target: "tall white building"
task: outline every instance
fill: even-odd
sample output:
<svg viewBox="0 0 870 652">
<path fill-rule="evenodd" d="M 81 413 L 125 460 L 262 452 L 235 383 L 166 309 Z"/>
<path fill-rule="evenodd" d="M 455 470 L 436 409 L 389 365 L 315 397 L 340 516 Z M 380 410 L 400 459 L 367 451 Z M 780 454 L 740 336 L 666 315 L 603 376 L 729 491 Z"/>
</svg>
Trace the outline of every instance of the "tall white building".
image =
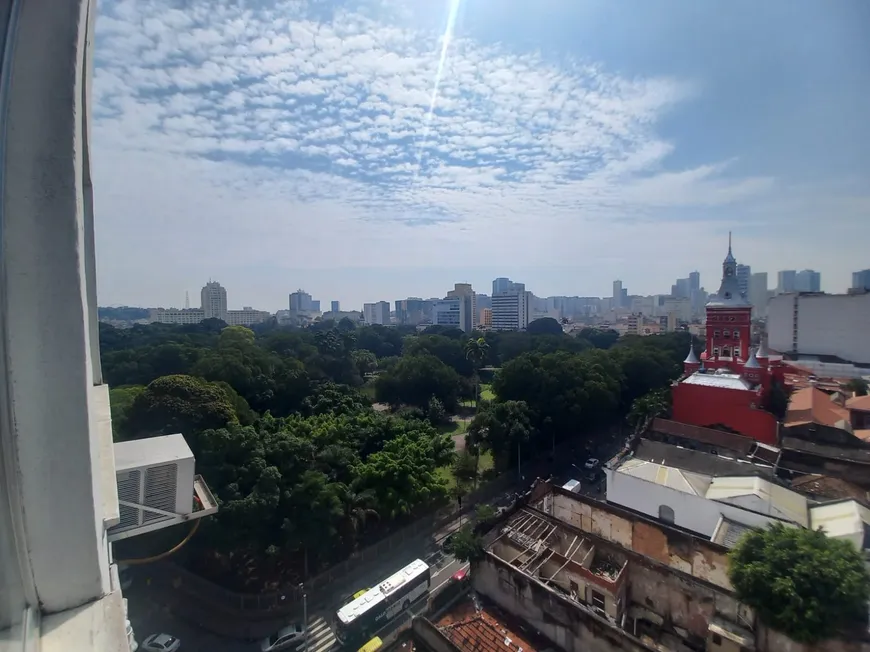
<svg viewBox="0 0 870 652">
<path fill-rule="evenodd" d="M 771 298 L 768 304 L 767 330 L 769 347 L 778 352 L 807 356 L 835 356 L 849 362 L 860 364 L 870 364 L 870 338 L 866 335 L 870 321 L 870 293 L 842 295 L 810 294 L 793 294 L 779 295 Z"/>
<path fill-rule="evenodd" d="M 749 265 L 737 264 L 736 274 L 741 294 L 748 298 L 749 294 L 749 289 L 751 274 L 751 268 Z"/>
<path fill-rule="evenodd" d="M 767 309 L 767 302 L 769 297 L 768 288 L 768 277 L 766 272 L 755 273 L 750 276 L 748 297 L 749 301 L 753 306 L 753 317 L 757 319 L 761 319 L 765 318 Z"/>
<path fill-rule="evenodd" d="M 870 291 L 870 269 L 866 269 L 861 271 L 855 272 L 852 275 L 852 281 L 851 290 L 865 290 Z"/>
<path fill-rule="evenodd" d="M 796 270 L 782 270 L 777 273 L 777 281 L 776 294 L 795 292 L 796 274 Z"/>
<path fill-rule="evenodd" d="M 432 321 L 433 325 L 452 327 L 468 332 L 462 326 L 468 322 L 469 317 L 467 314 L 467 302 L 458 297 L 456 298 L 450 298 L 433 302 L 432 307 Z"/>
<path fill-rule="evenodd" d="M 201 309 L 204 315 L 204 319 L 215 318 L 227 322 L 227 293 L 225 288 L 215 281 L 210 281 L 201 289 Z"/>
<path fill-rule="evenodd" d="M 530 321 L 532 293 L 525 290 L 524 284 L 517 284 L 522 288 L 493 295 L 492 300 L 492 330 L 511 331 L 525 330 Z"/>
<path fill-rule="evenodd" d="M 623 285 L 621 280 L 614 280 L 613 283 L 612 308 L 615 309 L 622 307 L 623 293 Z"/>
<path fill-rule="evenodd" d="M 363 304 L 363 313 L 365 324 L 373 324 L 390 325 L 390 306 L 389 302 L 383 301 Z"/>
</svg>

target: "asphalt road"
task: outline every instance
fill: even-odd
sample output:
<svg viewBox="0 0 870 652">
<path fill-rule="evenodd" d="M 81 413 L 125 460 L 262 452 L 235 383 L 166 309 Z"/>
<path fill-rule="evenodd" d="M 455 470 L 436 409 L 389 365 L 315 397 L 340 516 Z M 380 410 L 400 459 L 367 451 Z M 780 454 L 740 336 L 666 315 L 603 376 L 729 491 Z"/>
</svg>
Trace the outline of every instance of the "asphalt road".
<svg viewBox="0 0 870 652">
<path fill-rule="evenodd" d="M 161 601 L 159 595 L 143 582 L 135 582 L 123 592 L 128 601 L 128 615 L 135 633 L 136 640 L 140 642 L 153 633 L 167 632 L 181 639 L 183 652 L 254 652 L 260 650 L 260 642 L 246 642 L 219 637 L 172 615 Z M 309 652 L 332 652 L 341 649 L 328 625 L 337 609 L 345 602 L 339 598 L 325 609 L 309 614 Z M 432 588 L 430 594 L 435 593 L 448 582 L 453 574 L 466 565 L 451 556 L 436 551 L 424 560 L 431 565 Z M 384 579 L 382 575 L 367 577 L 370 586 Z M 359 586 L 347 587 L 349 593 L 358 590 Z"/>
</svg>

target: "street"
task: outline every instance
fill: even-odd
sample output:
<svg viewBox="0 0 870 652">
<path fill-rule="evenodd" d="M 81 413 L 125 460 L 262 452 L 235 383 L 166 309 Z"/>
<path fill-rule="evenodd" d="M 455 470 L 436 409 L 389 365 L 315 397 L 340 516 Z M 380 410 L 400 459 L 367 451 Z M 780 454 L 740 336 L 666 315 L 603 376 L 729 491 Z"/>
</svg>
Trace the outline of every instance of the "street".
<svg viewBox="0 0 870 652">
<path fill-rule="evenodd" d="M 183 652 L 260 652 L 260 642 L 246 642 L 220 637 L 173 616 L 145 582 L 135 582 L 123 592 L 128 601 L 129 618 L 139 643 L 152 633 L 170 633 L 181 639 Z M 329 652 L 340 649 L 328 624 L 334 616 L 335 611 L 344 603 L 339 598 L 327 608 L 309 614 L 309 635 L 308 652 Z M 438 551 L 423 558 L 431 567 L 431 586 L 430 595 L 434 594 L 447 583 L 452 575 L 466 565 L 452 557 Z M 378 569 L 379 575 L 366 577 L 369 587 L 387 578 L 384 573 Z M 347 587 L 348 591 L 352 590 L 356 587 Z M 458 527 L 458 520 L 453 528 Z M 444 536 L 444 529 L 439 535 Z"/>
</svg>

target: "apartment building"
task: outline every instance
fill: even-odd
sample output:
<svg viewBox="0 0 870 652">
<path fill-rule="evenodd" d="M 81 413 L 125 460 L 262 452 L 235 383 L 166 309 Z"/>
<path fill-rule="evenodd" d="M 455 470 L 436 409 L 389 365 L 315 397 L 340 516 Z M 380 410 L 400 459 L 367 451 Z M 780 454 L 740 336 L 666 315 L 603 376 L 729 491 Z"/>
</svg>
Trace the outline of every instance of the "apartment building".
<svg viewBox="0 0 870 652">
<path fill-rule="evenodd" d="M 363 316 L 366 324 L 373 324 L 388 325 L 391 323 L 390 312 L 390 306 L 389 302 L 383 301 L 372 303 L 366 303 L 363 307 Z"/>
<path fill-rule="evenodd" d="M 525 285 L 517 284 L 519 288 L 493 295 L 492 300 L 492 329 L 502 331 L 515 331 L 524 330 L 530 322 L 530 305 L 533 293 L 525 290 Z"/>
</svg>

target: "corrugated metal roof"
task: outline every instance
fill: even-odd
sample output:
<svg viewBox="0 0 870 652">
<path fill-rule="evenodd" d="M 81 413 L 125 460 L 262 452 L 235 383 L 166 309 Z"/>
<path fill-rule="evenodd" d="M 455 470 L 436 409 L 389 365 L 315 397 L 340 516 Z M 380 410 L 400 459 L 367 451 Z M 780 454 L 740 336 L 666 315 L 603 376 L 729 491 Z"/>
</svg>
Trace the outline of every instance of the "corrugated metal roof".
<svg viewBox="0 0 870 652">
<path fill-rule="evenodd" d="M 807 528 L 809 520 L 807 509 L 808 503 L 805 497 L 795 492 L 758 477 L 721 477 L 713 479 L 711 485 L 705 494 L 708 499 L 731 503 L 740 507 L 751 508 L 743 498 L 750 497 L 756 497 L 762 501 L 766 507 L 765 513 L 770 516 L 791 521 Z"/>
<path fill-rule="evenodd" d="M 710 484 L 711 478 L 705 475 L 682 470 L 649 461 L 633 458 L 624 462 L 616 471 L 663 486 L 694 495 L 704 496 Z"/>
<path fill-rule="evenodd" d="M 724 374 L 694 373 L 681 382 L 688 384 L 724 388 L 729 389 L 748 390 L 753 386 L 740 376 L 736 374 Z"/>
<path fill-rule="evenodd" d="M 870 523 L 870 510 L 854 500 L 845 500 L 833 503 L 817 505 L 810 508 L 810 515 L 811 525 L 813 529 L 821 528 L 829 536 L 834 538 L 847 537 L 854 537 L 862 534 Z"/>
</svg>

